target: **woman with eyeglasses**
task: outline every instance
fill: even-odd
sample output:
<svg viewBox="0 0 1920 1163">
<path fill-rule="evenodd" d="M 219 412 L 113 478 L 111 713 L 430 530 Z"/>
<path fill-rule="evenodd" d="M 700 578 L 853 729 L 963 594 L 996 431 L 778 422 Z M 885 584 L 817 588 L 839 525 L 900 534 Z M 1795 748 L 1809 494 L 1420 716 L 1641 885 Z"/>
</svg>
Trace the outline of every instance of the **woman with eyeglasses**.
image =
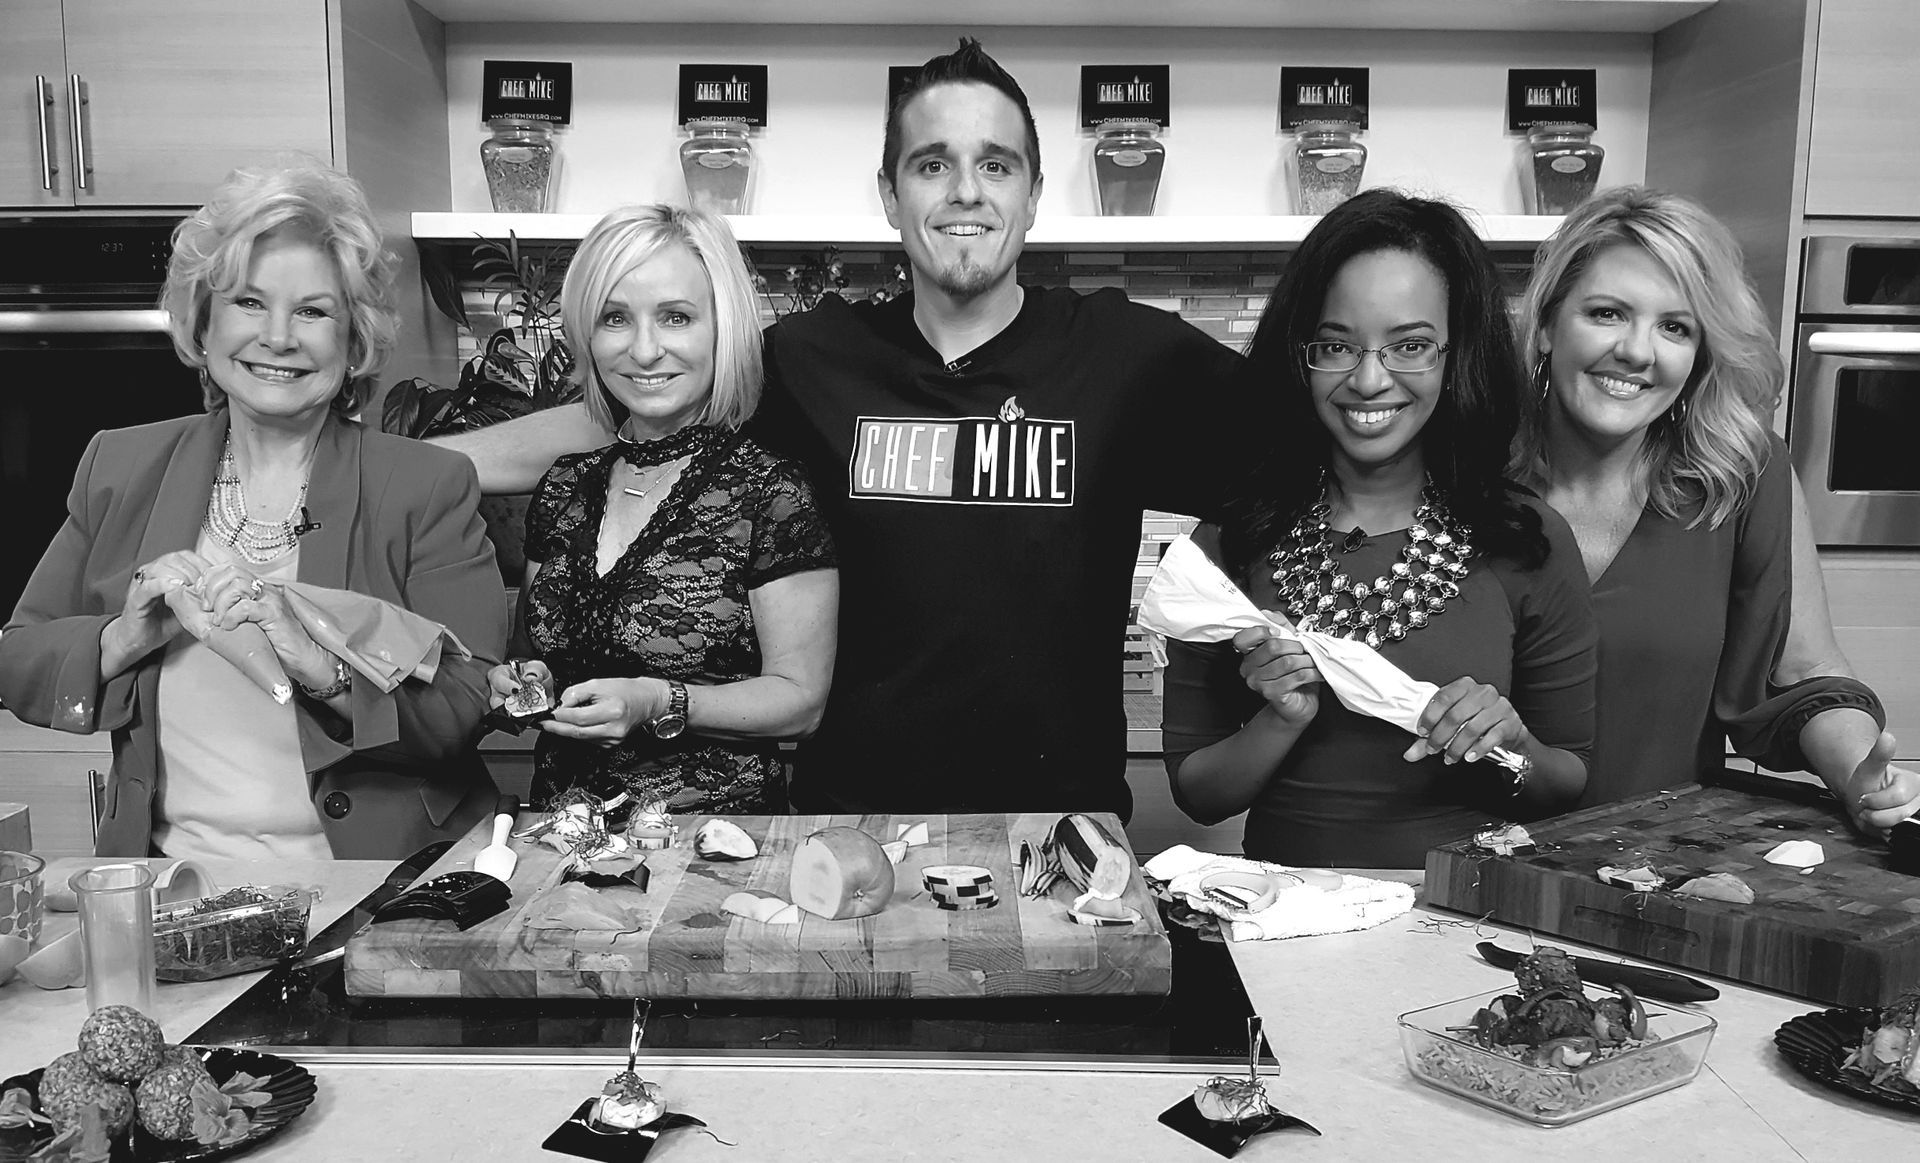
<svg viewBox="0 0 1920 1163">
<path fill-rule="evenodd" d="M 1413 677 L 1440 687 L 1421 714 L 1422 737 L 1340 705 L 1298 642 L 1254 628 L 1213 647 L 1170 642 L 1162 742 L 1176 803 L 1203 824 L 1246 812 L 1245 853 L 1298 866 L 1419 868 L 1428 849 L 1497 823 L 1557 814 L 1581 796 L 1593 730 L 1596 632 L 1579 552 L 1565 521 L 1504 477 L 1522 374 L 1497 272 L 1471 227 L 1450 205 L 1373 189 L 1324 216 L 1293 256 L 1266 308 L 1248 354 L 1247 372 L 1276 405 L 1278 441 L 1229 503 L 1220 527 L 1202 526 L 1197 539 L 1262 608 L 1282 614 L 1296 626 L 1364 640 Z M 1488 760 L 1495 747 L 1521 756 L 1518 772 Z"/>
</svg>

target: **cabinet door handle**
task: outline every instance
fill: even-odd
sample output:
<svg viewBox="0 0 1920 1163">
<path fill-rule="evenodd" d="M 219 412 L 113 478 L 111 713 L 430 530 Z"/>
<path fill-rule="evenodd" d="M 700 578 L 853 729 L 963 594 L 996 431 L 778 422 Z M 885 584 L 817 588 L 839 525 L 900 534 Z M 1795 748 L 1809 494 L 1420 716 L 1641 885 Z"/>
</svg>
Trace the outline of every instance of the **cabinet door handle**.
<svg viewBox="0 0 1920 1163">
<path fill-rule="evenodd" d="M 75 73 L 70 75 L 70 102 L 71 134 L 73 146 L 75 171 L 75 187 L 80 190 L 88 189 L 88 177 L 91 170 L 86 158 L 83 110 L 85 99 L 82 88 L 82 77 Z"/>
<path fill-rule="evenodd" d="M 36 75 L 35 96 L 37 107 L 38 134 L 43 176 L 43 189 L 49 191 L 53 190 L 53 179 L 57 169 L 53 157 L 50 136 L 50 112 L 54 104 L 54 95 L 44 75 Z"/>
</svg>

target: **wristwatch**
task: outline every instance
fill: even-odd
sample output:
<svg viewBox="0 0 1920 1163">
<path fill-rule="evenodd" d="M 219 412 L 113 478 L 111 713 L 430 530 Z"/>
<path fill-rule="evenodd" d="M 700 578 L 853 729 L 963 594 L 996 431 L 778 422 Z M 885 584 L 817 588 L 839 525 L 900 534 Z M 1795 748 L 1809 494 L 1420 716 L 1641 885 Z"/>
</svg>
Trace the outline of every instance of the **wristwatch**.
<svg viewBox="0 0 1920 1163">
<path fill-rule="evenodd" d="M 320 688 L 311 688 L 302 683 L 296 682 L 303 694 L 316 701 L 324 701 L 346 692 L 351 686 L 352 671 L 344 660 L 335 655 L 334 660 L 334 678 L 332 682 Z"/>
<path fill-rule="evenodd" d="M 646 724 L 648 731 L 658 739 L 669 740 L 681 735 L 688 727 L 688 694 L 686 686 L 682 682 L 669 680 L 668 684 L 669 690 L 669 702 L 666 710 Z"/>
</svg>

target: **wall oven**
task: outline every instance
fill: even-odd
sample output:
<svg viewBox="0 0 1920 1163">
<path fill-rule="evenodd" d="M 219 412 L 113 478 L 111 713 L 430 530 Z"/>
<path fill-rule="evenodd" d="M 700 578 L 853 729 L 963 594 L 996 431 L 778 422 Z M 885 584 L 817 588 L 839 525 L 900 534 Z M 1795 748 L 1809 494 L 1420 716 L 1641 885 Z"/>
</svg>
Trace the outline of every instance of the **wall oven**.
<svg viewBox="0 0 1920 1163">
<path fill-rule="evenodd" d="M 1913 224 L 1910 237 L 1812 236 L 1806 239 L 1792 384 L 1789 442 L 1809 507 L 1815 538 L 1820 544 L 1842 546 L 1920 546 L 1920 282 L 1920 224 Z"/>
<path fill-rule="evenodd" d="M 10 617 L 29 575 L 64 518 L 74 469 L 96 431 L 196 413 L 203 409 L 198 377 L 175 357 L 157 303 L 177 217 L 0 217 L 0 496 L 6 497 L 8 552 L 0 556 L 0 621 Z"/>
</svg>

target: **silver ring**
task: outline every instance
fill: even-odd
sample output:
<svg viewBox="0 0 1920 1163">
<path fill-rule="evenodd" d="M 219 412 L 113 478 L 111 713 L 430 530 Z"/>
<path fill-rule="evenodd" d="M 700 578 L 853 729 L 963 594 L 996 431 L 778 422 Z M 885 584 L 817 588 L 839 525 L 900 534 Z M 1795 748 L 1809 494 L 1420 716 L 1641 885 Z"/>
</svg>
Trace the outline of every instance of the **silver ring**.
<svg viewBox="0 0 1920 1163">
<path fill-rule="evenodd" d="M 263 579 L 255 578 L 248 588 L 247 592 L 250 599 L 254 600 L 258 600 L 263 596 L 265 589 L 265 583 Z"/>
</svg>

